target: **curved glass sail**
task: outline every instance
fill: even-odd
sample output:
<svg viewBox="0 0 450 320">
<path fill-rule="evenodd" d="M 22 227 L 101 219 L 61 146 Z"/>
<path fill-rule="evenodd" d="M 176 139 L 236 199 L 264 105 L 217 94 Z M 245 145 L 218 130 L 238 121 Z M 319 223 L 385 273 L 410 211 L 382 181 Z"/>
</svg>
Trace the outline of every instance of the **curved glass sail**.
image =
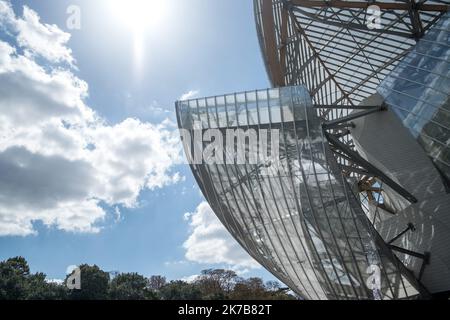
<svg viewBox="0 0 450 320">
<path fill-rule="evenodd" d="M 449 277 L 445 271 L 448 267 L 448 222 L 445 216 L 449 203 L 445 188 L 450 191 L 449 126 L 449 52 L 449 0 L 402 1 L 388 0 L 365 1 L 353 0 L 254 0 L 255 17 L 261 50 L 269 78 L 274 87 L 301 85 L 305 87 L 321 120 L 332 125 L 326 132 L 330 148 L 338 162 L 338 168 L 359 194 L 358 202 L 368 216 L 378 217 L 380 210 L 385 213 L 378 229 L 386 242 L 378 247 L 386 246 L 413 271 L 417 282 L 423 282 L 433 293 L 448 290 Z M 401 153 L 393 152 L 405 147 L 406 140 L 411 143 L 408 153 L 412 158 L 421 159 L 409 165 Z M 397 125 L 399 119 L 390 116 L 392 109 L 410 132 Z M 416 138 L 425 152 L 416 145 L 409 132 Z M 395 129 L 406 133 L 389 136 Z M 387 130 L 380 134 L 376 133 L 381 127 Z M 436 167 L 426 158 L 425 153 L 430 157 Z M 355 109 L 366 109 L 361 113 Z M 442 274 L 440 281 L 436 273 Z M 441 173 L 442 182 L 436 170 Z M 421 230 L 415 234 L 416 227 Z"/>
<path fill-rule="evenodd" d="M 447 13 L 418 43 L 414 48 L 399 64 L 383 82 L 378 90 L 385 99 L 386 104 L 392 108 L 431 158 L 446 180 L 450 181 L 450 64 L 450 13 Z"/>
<path fill-rule="evenodd" d="M 318 116 L 305 87 L 294 86 L 177 102 L 177 114 L 187 157 L 202 191 L 219 219 L 248 253 L 301 296 L 310 299 L 353 299 L 402 298 L 417 295 L 413 277 L 407 280 L 408 274 L 403 266 L 387 248 L 368 220 L 333 155 L 322 128 L 322 121 Z M 239 158 L 238 147 L 244 145 L 244 157 Z M 206 156 L 212 147 L 216 150 L 213 158 Z M 227 146 L 221 149 L 217 142 L 221 142 Z M 239 141 L 239 133 L 245 136 Z M 200 150 L 202 158 L 195 154 Z M 257 159 L 252 164 L 250 159 Z"/>
<path fill-rule="evenodd" d="M 260 45 L 269 78 L 274 88 L 177 102 L 177 117 L 186 154 L 197 182 L 215 213 L 228 230 L 249 254 L 303 298 L 310 299 L 394 299 L 423 297 L 448 289 L 450 274 L 442 271 L 448 270 L 448 222 L 446 216 L 450 203 L 445 187 L 450 190 L 449 128 L 450 46 L 449 0 L 400 1 L 332 0 L 254 0 L 255 16 Z M 443 281 L 434 274 L 446 274 Z M 410 134 L 422 145 L 421 149 Z M 382 135 L 376 132 L 383 127 Z"/>
</svg>

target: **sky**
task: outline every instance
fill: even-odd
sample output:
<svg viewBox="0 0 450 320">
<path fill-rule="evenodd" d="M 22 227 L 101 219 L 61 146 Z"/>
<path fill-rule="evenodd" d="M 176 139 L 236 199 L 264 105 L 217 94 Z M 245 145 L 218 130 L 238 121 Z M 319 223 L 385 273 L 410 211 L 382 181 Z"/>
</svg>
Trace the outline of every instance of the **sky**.
<svg viewBox="0 0 450 320">
<path fill-rule="evenodd" d="M 188 167 L 184 164 L 175 121 L 174 102 L 181 98 L 215 95 L 270 87 L 258 44 L 251 0 L 149 0 L 50 0 L 18 1 L 0 0 L 0 260 L 19 255 L 27 259 L 33 272 L 42 271 L 51 279 L 63 279 L 68 267 L 83 263 L 96 264 L 106 271 L 137 272 L 147 276 L 161 274 L 170 279 L 188 279 L 206 268 L 231 268 L 244 277 L 260 276 L 267 280 L 274 279 L 242 250 L 220 224 L 201 194 Z"/>
</svg>

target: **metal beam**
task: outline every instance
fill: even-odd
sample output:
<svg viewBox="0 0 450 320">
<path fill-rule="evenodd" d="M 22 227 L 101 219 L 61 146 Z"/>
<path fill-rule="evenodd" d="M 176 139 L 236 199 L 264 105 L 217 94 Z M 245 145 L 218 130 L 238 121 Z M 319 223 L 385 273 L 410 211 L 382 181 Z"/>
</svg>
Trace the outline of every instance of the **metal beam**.
<svg viewBox="0 0 450 320">
<path fill-rule="evenodd" d="M 392 239 L 388 242 L 389 245 L 396 241 L 397 240 L 409 231 L 409 230 L 414 231 L 416 230 L 414 225 L 412 223 L 408 223 L 407 228 Z"/>
<path fill-rule="evenodd" d="M 430 252 L 425 252 L 424 255 L 424 260 L 423 260 L 421 268 L 419 272 L 419 278 L 418 276 L 419 282 L 423 276 L 423 274 L 425 270 L 426 264 L 427 266 L 430 262 Z"/>
<path fill-rule="evenodd" d="M 280 47 L 279 51 L 280 57 L 279 56 L 280 65 L 280 69 L 282 80 L 283 85 L 285 85 L 284 77 L 287 73 L 286 58 L 287 45 L 289 21 L 289 14 L 287 10 L 283 8 L 281 14 L 281 24 Z"/>
<path fill-rule="evenodd" d="M 436 4 L 418 3 L 414 4 L 410 3 L 394 2 L 372 1 L 354 1 L 332 0 L 292 0 L 288 1 L 294 6 L 309 7 L 325 7 L 366 9 L 370 6 L 374 5 L 378 6 L 381 10 L 403 10 L 407 11 L 411 9 L 422 11 L 447 12 L 450 7 L 444 4 Z"/>
<path fill-rule="evenodd" d="M 280 87 L 284 85 L 283 74 L 278 55 L 278 49 L 276 46 L 277 43 L 275 31 L 276 31 L 273 8 L 272 5 L 272 0 L 263 0 L 261 9 L 262 21 L 262 27 L 264 35 L 264 47 L 265 55 L 273 86 Z"/>
<path fill-rule="evenodd" d="M 326 129 L 333 128 L 337 125 L 339 125 L 343 123 L 346 123 L 361 117 L 366 116 L 373 113 L 381 111 L 386 110 L 386 108 L 382 106 L 376 106 L 378 107 L 373 107 L 365 111 L 350 114 L 347 116 L 335 119 L 335 120 L 328 121 L 323 123 L 323 127 Z"/>
<path fill-rule="evenodd" d="M 341 166 L 343 170 L 348 172 L 348 171 L 362 175 L 369 175 L 369 172 L 367 170 L 355 167 L 343 165 L 341 165 Z"/>
<path fill-rule="evenodd" d="M 356 127 L 354 123 L 343 123 L 341 124 L 336 125 L 331 128 L 335 130 L 338 129 L 343 129 L 354 128 Z"/>
<path fill-rule="evenodd" d="M 380 170 L 373 165 L 361 156 L 356 152 L 352 150 L 338 139 L 331 134 L 325 131 L 325 135 L 330 143 L 339 149 L 353 160 L 353 162 L 359 165 L 364 168 L 373 175 L 377 177 L 389 186 L 395 191 L 406 199 L 412 203 L 417 203 L 417 199 L 410 193 L 390 178 Z"/>
<path fill-rule="evenodd" d="M 408 10 L 409 12 L 411 23 L 413 30 L 414 35 L 416 39 L 417 40 L 421 38 L 423 36 L 424 32 L 423 24 L 420 15 L 420 13 L 415 9 L 418 4 L 415 0 L 409 0 L 411 3 L 412 7 Z"/>
<path fill-rule="evenodd" d="M 336 133 L 334 133 L 336 137 L 340 138 L 343 137 L 347 136 L 347 135 L 351 134 L 351 131 L 347 129 L 340 132 Z"/>
<path fill-rule="evenodd" d="M 378 106 L 365 106 L 341 105 L 324 105 L 316 104 L 312 106 L 314 107 L 312 108 L 325 109 L 333 109 L 352 110 L 365 110 L 377 108 L 381 108 Z"/>
<path fill-rule="evenodd" d="M 389 246 L 391 249 L 391 250 L 395 251 L 408 255 L 421 259 L 425 261 L 427 260 L 428 256 L 425 254 L 418 253 L 413 251 L 409 250 L 393 245 L 389 245 Z"/>
<path fill-rule="evenodd" d="M 395 267 L 399 270 L 400 274 L 403 275 L 410 284 L 419 291 L 420 295 L 425 299 L 430 297 L 430 294 L 428 290 L 420 281 L 411 270 L 406 267 L 393 252 L 392 249 L 385 241 L 378 232 L 366 214 L 361 211 L 361 213 L 356 215 L 362 223 L 367 226 L 367 229 L 370 233 L 380 253 L 380 256 L 384 256 L 393 263 Z M 360 207 L 360 203 L 355 196 L 348 198 L 351 206 Z"/>
</svg>

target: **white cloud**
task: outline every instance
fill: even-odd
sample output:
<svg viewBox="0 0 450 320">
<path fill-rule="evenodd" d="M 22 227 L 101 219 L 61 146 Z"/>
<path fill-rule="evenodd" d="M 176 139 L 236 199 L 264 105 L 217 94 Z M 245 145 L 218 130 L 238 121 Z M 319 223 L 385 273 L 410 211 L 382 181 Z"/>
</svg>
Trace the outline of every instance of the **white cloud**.
<svg viewBox="0 0 450 320">
<path fill-rule="evenodd" d="M 195 97 L 199 94 L 199 91 L 197 90 L 191 90 L 188 92 L 183 94 L 179 99 L 181 101 L 192 99 Z"/>
<path fill-rule="evenodd" d="M 16 19 L 12 7 L 10 3 L 6 1 L 0 1 L 0 26 L 8 27 L 9 28 L 14 27 L 10 25 L 14 23 Z"/>
<path fill-rule="evenodd" d="M 164 265 L 167 267 L 180 266 L 188 264 L 189 262 L 185 260 L 176 260 L 174 261 L 168 261 L 164 262 Z"/>
<path fill-rule="evenodd" d="M 54 25 L 40 23 L 40 18 L 37 13 L 26 6 L 23 7 L 23 13 L 22 17 L 16 17 L 10 4 L 5 1 L 0 1 L 0 22 L 9 28 L 11 33 L 15 33 L 18 45 L 24 49 L 27 56 L 39 56 L 56 63 L 65 62 L 73 65 L 75 61 L 72 55 L 72 51 L 66 45 L 70 38 L 70 34 L 63 31 Z"/>
<path fill-rule="evenodd" d="M 127 113 L 134 117 L 146 119 L 150 119 L 153 121 L 160 121 L 168 118 L 175 120 L 176 118 L 175 114 L 175 110 L 173 106 L 169 107 L 161 105 L 158 101 L 154 100 L 151 102 L 146 104 L 142 104 L 139 100 L 134 98 L 130 93 L 126 97 L 124 105 Z"/>
<path fill-rule="evenodd" d="M 46 282 L 51 284 L 62 285 L 66 282 L 65 281 L 61 279 L 45 279 Z"/>
<path fill-rule="evenodd" d="M 148 107 L 144 108 L 146 112 L 146 113 L 151 114 L 156 116 L 169 115 L 173 113 L 173 110 L 168 110 L 162 107 L 157 101 L 153 101 Z"/>
<path fill-rule="evenodd" d="M 222 264 L 236 271 L 245 272 L 249 269 L 258 268 L 260 267 L 258 263 L 244 251 L 236 241 L 231 236 L 215 215 L 207 202 L 201 202 L 194 212 L 185 214 L 184 218 L 188 220 L 192 229 L 189 238 L 184 242 L 183 246 L 186 250 L 185 256 L 187 260 L 194 262 L 208 264 Z"/>
<path fill-rule="evenodd" d="M 0 21 L 8 33 L 16 37 L 17 46 L 0 41 L 0 177 L 0 236 L 36 234 L 32 223 L 39 220 L 46 225 L 70 232 L 100 232 L 99 223 L 104 220 L 106 214 L 103 203 L 113 208 L 119 206 L 136 207 L 140 192 L 144 189 L 157 189 L 180 181 L 184 178 L 172 170 L 175 163 L 181 162 L 178 134 L 173 123 L 165 121 L 157 125 L 134 119 L 127 119 L 115 125 L 109 125 L 83 102 L 88 94 L 88 84 L 75 76 L 70 66 L 65 68 L 54 64 L 60 62 L 73 62 L 70 49 L 64 46 L 68 40 L 56 26 L 43 25 L 39 21 L 39 16 L 29 8 L 25 8 L 23 18 L 16 17 L 9 4 L 0 0 Z M 44 68 L 34 59 L 39 54 L 50 61 Z M 18 47 L 24 47 L 24 53 L 20 55 Z M 47 40 L 53 44 L 45 46 Z"/>
</svg>

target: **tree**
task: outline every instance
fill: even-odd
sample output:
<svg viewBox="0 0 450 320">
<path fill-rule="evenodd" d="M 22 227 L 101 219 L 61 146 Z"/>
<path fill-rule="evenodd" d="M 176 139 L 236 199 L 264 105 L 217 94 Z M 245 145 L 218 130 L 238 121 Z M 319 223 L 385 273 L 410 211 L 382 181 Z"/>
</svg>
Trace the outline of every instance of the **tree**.
<svg viewBox="0 0 450 320">
<path fill-rule="evenodd" d="M 232 299 L 241 300 L 253 300 L 251 299 L 262 300 L 269 299 L 270 295 L 267 291 L 262 279 L 254 277 L 247 279 L 241 279 L 235 286 L 231 296 Z"/>
<path fill-rule="evenodd" d="M 275 281 L 267 281 L 265 287 L 266 285 L 267 290 L 274 292 L 279 291 L 281 288 L 281 286 L 279 282 Z"/>
<path fill-rule="evenodd" d="M 153 275 L 155 276 L 151 276 L 148 280 L 148 288 L 151 290 L 155 291 L 159 291 L 162 287 L 166 285 L 167 282 L 165 277 L 158 275 Z"/>
<path fill-rule="evenodd" d="M 202 300 L 202 295 L 200 290 L 196 284 L 190 284 L 186 282 L 182 281 L 172 281 L 163 287 L 162 287 L 160 291 L 161 298 L 164 300 Z"/>
<path fill-rule="evenodd" d="M 241 279 L 235 286 L 233 291 L 231 295 L 231 299 L 240 300 L 291 300 L 296 298 L 286 292 L 286 290 L 282 289 L 279 283 L 274 281 L 268 282 L 265 286 L 261 278 L 253 277 L 246 279 Z"/>
<path fill-rule="evenodd" d="M 281 284 L 279 282 L 275 281 L 268 281 L 265 286 L 268 291 L 271 295 L 273 300 L 293 300 L 297 299 L 294 295 L 290 294 L 288 288 L 282 288 Z"/>
<path fill-rule="evenodd" d="M 15 257 L 2 262 L 0 262 L 0 300 L 54 300 L 65 299 L 67 296 L 67 291 L 65 286 L 47 282 L 46 279 L 46 275 L 42 273 L 30 274 L 30 268 L 24 257 Z"/>
<path fill-rule="evenodd" d="M 0 300 L 15 300 L 26 299 L 28 291 L 28 286 L 27 277 L 29 276 L 30 270 L 27 261 L 22 257 L 14 257 L 16 258 L 11 258 L 5 261 L 0 262 Z"/>
<path fill-rule="evenodd" d="M 103 271 L 96 265 L 92 266 L 86 264 L 82 264 L 79 268 L 81 272 L 81 290 L 71 290 L 70 297 L 76 300 L 103 300 L 108 298 L 109 274 Z"/>
<path fill-rule="evenodd" d="M 36 273 L 28 277 L 28 287 L 26 299 L 29 300 L 63 300 L 67 299 L 68 295 L 68 290 L 65 284 L 51 283 L 46 280 L 46 275 L 43 273 Z"/>
<path fill-rule="evenodd" d="M 200 277 L 196 281 L 196 283 L 199 287 L 202 292 L 204 299 L 219 300 L 227 299 L 229 294 L 233 290 L 234 286 L 239 279 L 236 273 L 233 271 L 221 269 L 208 269 L 202 271 Z"/>
<path fill-rule="evenodd" d="M 234 271 L 219 269 L 211 269 L 203 270 L 197 280 L 191 283 L 183 281 L 172 281 L 166 284 L 166 278 L 162 276 L 153 276 L 148 279 L 136 273 L 126 273 L 120 274 L 110 282 L 109 273 L 102 271 L 97 265 L 91 266 L 84 264 L 79 267 L 81 275 L 81 290 L 69 290 L 66 285 L 47 281 L 44 273 L 31 274 L 27 261 L 22 257 L 16 257 L 0 262 L 0 300 L 60 300 L 64 299 L 93 300 L 107 299 L 128 300 L 160 299 L 167 300 L 220 300 L 225 299 L 248 300 L 252 299 L 269 300 L 277 300 L 296 299 L 296 297 L 289 293 L 287 288 L 282 288 L 278 282 L 270 281 L 265 284 L 261 278 L 251 278 L 245 279 L 238 277 Z"/>
<path fill-rule="evenodd" d="M 156 299 L 157 296 L 147 286 L 148 282 L 146 278 L 136 273 L 124 273 L 119 275 L 111 281 L 110 286 L 109 293 L 111 299 L 122 300 L 135 300 Z"/>
</svg>

